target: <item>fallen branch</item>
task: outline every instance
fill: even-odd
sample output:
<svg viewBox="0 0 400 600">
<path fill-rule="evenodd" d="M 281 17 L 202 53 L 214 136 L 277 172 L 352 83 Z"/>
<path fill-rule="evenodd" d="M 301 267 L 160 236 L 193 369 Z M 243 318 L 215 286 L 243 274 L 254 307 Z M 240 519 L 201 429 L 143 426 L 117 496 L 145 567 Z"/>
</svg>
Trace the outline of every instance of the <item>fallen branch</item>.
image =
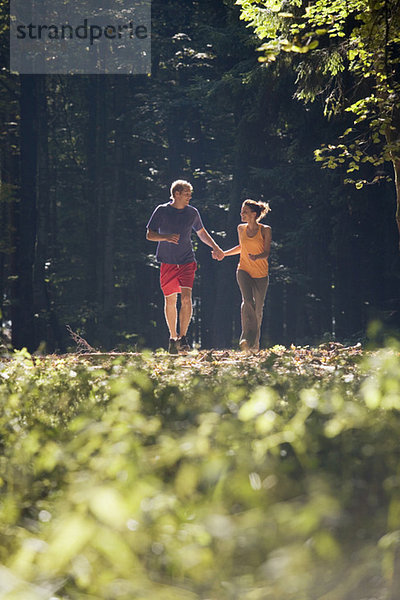
<svg viewBox="0 0 400 600">
<path fill-rule="evenodd" d="M 83 338 L 80 335 L 73 331 L 69 325 L 65 325 L 71 337 L 76 344 L 77 346 L 77 352 L 78 354 L 87 353 L 96 353 L 99 351 L 98 350 L 94 348 Z"/>
</svg>

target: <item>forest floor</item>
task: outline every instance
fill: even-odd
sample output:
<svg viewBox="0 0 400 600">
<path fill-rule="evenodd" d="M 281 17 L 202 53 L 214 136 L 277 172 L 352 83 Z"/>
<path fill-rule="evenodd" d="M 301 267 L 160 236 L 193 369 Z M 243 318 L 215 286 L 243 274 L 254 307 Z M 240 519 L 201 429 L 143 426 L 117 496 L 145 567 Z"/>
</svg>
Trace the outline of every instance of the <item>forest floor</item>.
<svg viewBox="0 0 400 600">
<path fill-rule="evenodd" d="M 349 361 L 353 362 L 355 358 L 360 358 L 371 352 L 362 347 L 361 342 L 349 347 L 337 342 L 329 342 L 316 347 L 292 345 L 288 347 L 278 345 L 255 352 L 249 351 L 245 352 L 232 349 L 213 349 L 193 350 L 176 355 L 172 355 L 160 349 L 156 351 L 146 350 L 133 352 L 105 351 L 78 351 L 65 354 L 31 355 L 34 362 L 45 362 L 53 360 L 74 360 L 91 363 L 122 359 L 123 360 L 139 357 L 145 358 L 149 361 L 165 361 L 172 360 L 183 366 L 198 366 L 209 363 L 234 364 L 241 362 L 249 363 L 256 365 L 270 359 L 291 359 L 293 365 L 300 368 L 302 364 L 315 367 L 316 371 L 335 368 L 338 362 Z M 3 359 L 12 359 L 13 355 L 8 353 Z"/>
<path fill-rule="evenodd" d="M 285 372 L 291 372 L 310 375 L 314 373 L 317 378 L 333 373 L 338 369 L 352 370 L 363 358 L 374 353 L 364 349 L 360 343 L 353 346 L 346 346 L 336 342 L 330 342 L 316 347 L 291 345 L 287 348 L 281 344 L 255 352 L 245 352 L 229 349 L 218 350 L 212 349 L 194 350 L 176 355 L 170 355 L 166 351 L 158 350 L 154 352 L 147 350 L 140 352 L 79 352 L 60 355 L 32 356 L 33 361 L 37 363 L 45 363 L 61 361 L 106 367 L 119 360 L 124 364 L 137 361 L 144 361 L 147 370 L 154 366 L 154 371 L 161 371 L 173 364 L 176 369 L 192 370 L 206 374 L 213 370 L 230 366 L 242 369 L 259 367 L 266 370 L 270 367 Z"/>
</svg>

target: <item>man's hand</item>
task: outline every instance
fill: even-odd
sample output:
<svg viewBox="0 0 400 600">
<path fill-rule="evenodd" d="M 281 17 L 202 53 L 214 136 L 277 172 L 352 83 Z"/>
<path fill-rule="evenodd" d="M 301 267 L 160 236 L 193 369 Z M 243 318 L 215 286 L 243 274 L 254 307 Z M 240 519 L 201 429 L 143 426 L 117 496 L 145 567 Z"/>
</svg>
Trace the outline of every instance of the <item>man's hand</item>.
<svg viewBox="0 0 400 600">
<path fill-rule="evenodd" d="M 248 255 L 250 259 L 250 260 L 255 261 L 257 260 L 257 256 L 259 255 L 250 254 Z"/>
<path fill-rule="evenodd" d="M 222 249 L 218 247 L 218 248 L 212 250 L 212 255 L 213 259 L 220 261 L 224 259 L 225 257 L 225 255 Z"/>
<path fill-rule="evenodd" d="M 180 235 L 181 234 L 177 234 L 173 233 L 175 234 L 166 234 L 165 237 L 165 241 L 172 243 L 177 244 L 179 243 Z"/>
</svg>

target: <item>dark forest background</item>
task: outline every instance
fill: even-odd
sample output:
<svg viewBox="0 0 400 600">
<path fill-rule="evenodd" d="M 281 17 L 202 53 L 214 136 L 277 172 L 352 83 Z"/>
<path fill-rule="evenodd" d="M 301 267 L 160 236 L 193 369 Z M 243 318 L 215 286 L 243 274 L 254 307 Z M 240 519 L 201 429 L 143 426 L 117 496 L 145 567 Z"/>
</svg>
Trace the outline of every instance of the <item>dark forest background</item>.
<svg viewBox="0 0 400 600">
<path fill-rule="evenodd" d="M 266 221 L 272 226 L 271 275 L 263 326 L 263 347 L 275 344 L 314 344 L 335 339 L 346 344 L 364 339 L 369 321 L 378 319 L 391 329 L 399 328 L 400 267 L 394 183 L 381 178 L 360 190 L 344 183 L 345 171 L 323 169 L 314 160 L 313 151 L 343 130 L 344 119 L 324 119 L 322 101 L 305 105 L 294 98 L 295 74 L 284 56 L 267 68 L 258 63 L 258 40 L 239 18 L 239 10 L 231 0 L 152 0 L 152 75 L 129 76 L 16 76 L 8 73 L 7 3 L 2 3 L 0 98 L 0 295 L 3 335 L 11 335 L 13 347 L 62 353 L 74 346 L 67 325 L 95 348 L 125 350 L 163 347 L 168 339 L 154 253 L 157 245 L 145 240 L 146 224 L 156 205 L 168 200 L 171 181 L 185 177 L 194 185 L 192 204 L 200 210 L 205 226 L 224 249 L 235 244 L 241 202 L 248 197 L 268 201 L 272 210 Z M 235 278 L 236 258 L 213 262 L 208 246 L 196 243 L 199 266 L 194 291 L 194 318 L 189 332 L 194 342 L 206 348 L 234 347 L 240 334 L 240 297 Z M 375 180 L 376 167 L 370 166 L 369 180 Z M 391 164 L 379 168 L 391 177 Z"/>
</svg>

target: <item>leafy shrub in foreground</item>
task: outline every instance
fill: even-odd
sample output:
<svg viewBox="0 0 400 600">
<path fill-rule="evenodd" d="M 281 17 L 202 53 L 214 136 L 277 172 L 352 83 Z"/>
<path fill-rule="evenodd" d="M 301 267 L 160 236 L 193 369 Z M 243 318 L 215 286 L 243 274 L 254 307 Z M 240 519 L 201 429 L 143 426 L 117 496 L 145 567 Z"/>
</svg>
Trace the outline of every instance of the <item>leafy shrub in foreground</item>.
<svg viewBox="0 0 400 600">
<path fill-rule="evenodd" d="M 396 560 L 400 525 L 398 463 L 400 376 L 398 352 L 387 350 L 364 356 L 363 362 L 349 350 L 332 354 L 301 349 L 278 349 L 258 356 L 205 354 L 184 359 L 145 355 L 106 361 L 99 365 L 89 359 L 72 358 L 39 360 L 22 353 L 2 368 L 0 424 L 2 437 L 0 526 L 1 546 L 0 597 L 7 599 L 143 599 L 282 600 L 395 598 L 391 587 L 398 576 Z"/>
</svg>

